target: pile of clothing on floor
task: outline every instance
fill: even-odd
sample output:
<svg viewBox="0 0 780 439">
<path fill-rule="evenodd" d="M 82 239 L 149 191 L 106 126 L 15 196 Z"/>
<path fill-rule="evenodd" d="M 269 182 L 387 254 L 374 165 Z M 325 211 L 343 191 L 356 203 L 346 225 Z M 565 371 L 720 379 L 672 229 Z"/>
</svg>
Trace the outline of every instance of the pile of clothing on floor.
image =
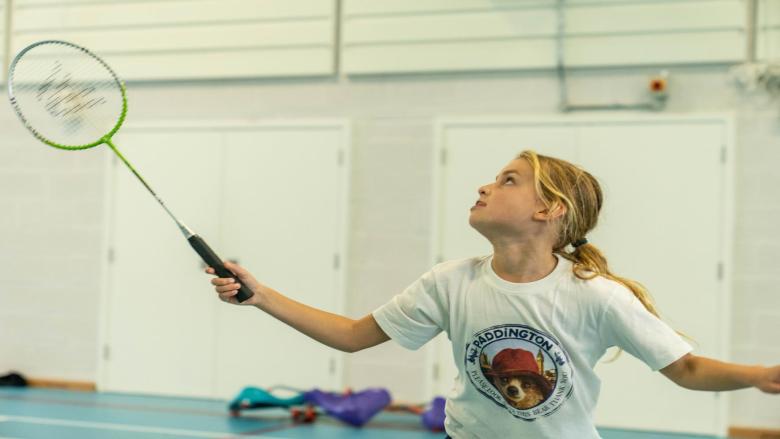
<svg viewBox="0 0 780 439">
<path fill-rule="evenodd" d="M 250 387 L 244 388 L 228 406 L 232 416 L 239 416 L 241 410 L 270 408 L 274 407 L 290 409 L 293 419 L 298 422 L 314 422 L 318 414 L 318 407 L 328 415 L 354 427 L 361 427 L 382 411 L 408 412 L 420 416 L 423 427 L 432 431 L 444 431 L 444 415 L 445 398 L 435 397 L 430 404 L 422 405 L 391 404 L 391 396 L 388 390 L 381 388 L 372 388 L 356 392 L 349 390 L 342 393 L 318 390 L 300 391 L 280 386 L 275 388 L 265 389 Z M 293 391 L 293 395 L 288 397 L 277 396 L 272 393 L 275 389 Z"/>
</svg>

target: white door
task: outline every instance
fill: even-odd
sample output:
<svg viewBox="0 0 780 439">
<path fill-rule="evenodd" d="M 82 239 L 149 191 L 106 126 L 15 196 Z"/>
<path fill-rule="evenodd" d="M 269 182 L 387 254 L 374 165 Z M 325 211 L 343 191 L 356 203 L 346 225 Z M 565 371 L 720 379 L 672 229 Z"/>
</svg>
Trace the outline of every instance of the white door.
<svg viewBox="0 0 780 439">
<path fill-rule="evenodd" d="M 441 260 L 491 253 L 488 242 L 467 225 L 468 206 L 474 202 L 477 187 L 493 180 L 498 170 L 522 150 L 528 148 L 579 164 L 599 178 L 605 193 L 605 205 L 597 228 L 588 239 L 604 251 L 614 272 L 641 281 L 648 287 L 664 317 L 672 326 L 696 339 L 695 353 L 725 359 L 728 345 L 723 324 L 729 317 L 723 305 L 727 300 L 728 289 L 721 274 L 722 264 L 727 255 L 726 170 L 720 156 L 727 142 L 726 123 L 723 119 L 638 118 L 614 122 L 604 119 L 565 119 L 541 122 L 487 121 L 441 123 L 439 133 L 445 163 L 438 169 L 439 229 L 435 250 Z M 602 390 L 596 413 L 596 423 L 602 426 L 716 434 L 725 434 L 724 399 L 716 393 L 694 392 L 677 387 L 659 374 L 652 374 L 644 364 L 625 353 L 617 362 L 597 365 L 596 371 L 602 378 Z M 444 339 L 435 346 L 440 378 L 431 385 L 435 393 L 448 394 L 455 372 L 451 350 Z"/>
<path fill-rule="evenodd" d="M 234 259 L 251 270 L 264 283 L 306 303 L 335 312 L 341 312 L 342 272 L 347 184 L 345 158 L 348 153 L 347 125 L 340 123 L 220 127 L 136 129 L 116 141 L 126 145 L 126 156 L 179 218 L 202 236 L 223 259 Z M 101 360 L 101 389 L 175 395 L 232 397 L 241 387 L 283 384 L 300 387 L 340 388 L 340 355 L 303 336 L 251 307 L 228 306 L 217 300 L 201 262 L 170 218 L 129 171 L 119 164 L 112 171 L 115 180 L 110 245 L 115 260 L 109 266 L 104 338 L 109 355 Z"/>
<path fill-rule="evenodd" d="M 111 252 L 114 260 L 110 265 L 106 321 L 107 327 L 102 389 L 120 391 L 201 396 L 210 394 L 212 389 L 215 312 L 213 294 L 199 260 L 173 221 L 130 171 L 115 158 L 112 172 L 115 185 L 112 196 Z M 116 137 L 118 148 L 180 220 L 202 235 L 213 246 L 217 244 L 220 211 L 212 203 L 221 197 L 221 171 L 213 165 L 220 162 L 219 133 L 167 132 L 125 133 Z"/>
<path fill-rule="evenodd" d="M 603 180 L 606 201 L 601 224 L 590 238 L 605 252 L 615 273 L 641 281 L 656 300 L 663 318 L 674 327 L 695 339 L 694 353 L 723 360 L 728 352 L 721 338 L 723 322 L 729 322 L 728 313 L 722 306 L 727 291 L 719 275 L 724 245 L 724 168 L 721 158 L 725 137 L 725 125 L 715 123 L 658 124 L 586 126 L 579 129 L 580 151 L 578 162 Z M 626 353 L 614 363 L 602 363 L 596 368 L 604 384 L 595 419 L 600 425 L 723 435 L 724 421 L 720 406 L 723 402 L 717 393 L 685 390 L 675 385 L 659 373 L 651 374 L 646 366 Z"/>
<path fill-rule="evenodd" d="M 302 303 L 332 312 L 339 312 L 340 270 L 341 226 L 346 201 L 344 192 L 340 190 L 344 169 L 344 131 L 337 127 L 324 127 L 298 131 L 292 128 L 226 133 L 224 216 L 222 229 L 225 257 L 237 259 L 263 283 Z M 309 338 L 255 309 L 237 309 L 221 306 L 218 315 L 216 358 L 217 370 L 217 395 L 230 395 L 242 386 L 251 385 L 262 387 L 284 384 L 302 388 L 339 388 L 340 353 Z"/>
</svg>

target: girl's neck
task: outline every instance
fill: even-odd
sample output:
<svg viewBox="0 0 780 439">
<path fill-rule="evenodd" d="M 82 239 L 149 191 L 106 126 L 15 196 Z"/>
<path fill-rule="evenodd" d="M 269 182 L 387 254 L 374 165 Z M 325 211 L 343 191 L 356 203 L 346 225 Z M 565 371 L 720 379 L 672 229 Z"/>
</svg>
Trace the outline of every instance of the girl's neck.
<svg viewBox="0 0 780 439">
<path fill-rule="evenodd" d="M 549 245 L 541 245 L 530 242 L 517 242 L 513 243 L 494 243 L 494 251 L 492 263 L 492 268 L 499 277 L 507 281 L 517 283 L 527 283 L 542 279 L 551 273 L 555 268 L 558 262 Z"/>
</svg>

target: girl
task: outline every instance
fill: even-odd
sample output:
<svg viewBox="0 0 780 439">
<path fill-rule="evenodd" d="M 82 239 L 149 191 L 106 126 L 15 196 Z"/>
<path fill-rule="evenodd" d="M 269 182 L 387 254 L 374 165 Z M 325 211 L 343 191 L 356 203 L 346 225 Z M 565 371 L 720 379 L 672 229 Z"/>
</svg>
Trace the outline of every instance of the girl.
<svg viewBox="0 0 780 439">
<path fill-rule="evenodd" d="M 691 354 L 691 347 L 659 317 L 642 285 L 611 273 L 603 254 L 585 238 L 596 225 L 602 202 L 602 191 L 593 176 L 571 163 L 525 151 L 501 170 L 495 182 L 482 186 L 469 218 L 470 225 L 492 243 L 493 255 L 442 263 L 434 267 L 388 303 L 358 321 L 328 313 L 294 301 L 258 282 L 251 274 L 236 264 L 225 264 L 239 279 L 216 278 L 211 280 L 221 300 L 233 303 L 241 282 L 256 294 L 244 304 L 259 308 L 318 341 L 345 352 L 356 352 L 392 339 L 408 349 L 417 349 L 442 331 L 448 332 L 459 374 L 446 406 L 446 432 L 454 438 L 599 438 L 592 417 L 600 386 L 593 368 L 608 348 L 617 345 L 682 387 L 697 390 L 724 391 L 754 386 L 767 393 L 780 393 L 780 368 L 731 364 Z"/>
</svg>

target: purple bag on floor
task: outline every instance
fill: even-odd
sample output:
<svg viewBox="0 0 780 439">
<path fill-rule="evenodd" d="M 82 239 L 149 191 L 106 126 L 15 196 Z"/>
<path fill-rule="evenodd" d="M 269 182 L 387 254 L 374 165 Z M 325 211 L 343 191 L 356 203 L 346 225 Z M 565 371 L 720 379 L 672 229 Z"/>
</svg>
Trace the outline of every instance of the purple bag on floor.
<svg viewBox="0 0 780 439">
<path fill-rule="evenodd" d="M 430 408 L 422 414 L 422 424 L 428 429 L 434 431 L 444 431 L 445 411 L 445 404 L 446 402 L 445 398 L 439 397 L 435 397 Z"/>
<path fill-rule="evenodd" d="M 344 395 L 344 394 L 325 392 L 315 389 L 304 393 L 306 402 L 319 406 L 329 415 L 355 427 L 359 427 L 363 425 L 390 404 L 391 398 L 389 392 L 385 389 L 375 388 Z"/>
</svg>

